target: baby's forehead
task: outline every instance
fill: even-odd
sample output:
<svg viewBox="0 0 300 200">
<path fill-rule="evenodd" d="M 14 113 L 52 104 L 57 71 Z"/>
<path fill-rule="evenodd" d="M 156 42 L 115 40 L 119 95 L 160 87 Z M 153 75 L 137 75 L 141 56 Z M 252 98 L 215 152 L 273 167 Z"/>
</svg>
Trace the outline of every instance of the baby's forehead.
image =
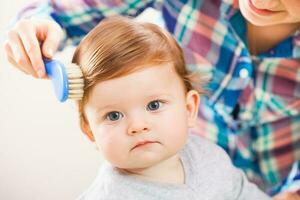
<svg viewBox="0 0 300 200">
<path fill-rule="evenodd" d="M 172 80 L 174 76 L 179 76 L 177 77 L 181 78 L 179 74 L 177 72 L 175 68 L 173 63 L 160 63 L 156 64 L 137 64 L 139 65 L 133 64 L 128 66 L 124 66 L 124 69 L 117 70 L 114 72 L 110 72 L 110 74 L 106 73 L 108 74 L 100 75 L 98 79 L 96 74 L 90 76 L 94 76 L 94 82 L 91 86 L 90 88 L 94 88 L 98 85 L 111 84 L 118 84 L 122 85 L 127 82 L 131 81 L 133 78 L 135 83 L 137 84 L 146 81 L 149 79 L 157 79 L 158 83 L 160 80 L 158 79 L 164 80 L 168 78 L 172 78 Z"/>
<path fill-rule="evenodd" d="M 139 98 L 137 97 L 145 96 L 143 97 L 152 96 L 173 93 L 177 91 L 184 90 L 183 84 L 181 79 L 172 65 L 164 65 L 162 66 L 148 66 L 140 69 L 128 74 L 114 78 L 103 81 L 99 81 L 91 90 L 89 99 L 93 103 L 101 102 L 105 101 L 122 100 L 122 99 L 129 100 L 134 97 Z"/>
</svg>

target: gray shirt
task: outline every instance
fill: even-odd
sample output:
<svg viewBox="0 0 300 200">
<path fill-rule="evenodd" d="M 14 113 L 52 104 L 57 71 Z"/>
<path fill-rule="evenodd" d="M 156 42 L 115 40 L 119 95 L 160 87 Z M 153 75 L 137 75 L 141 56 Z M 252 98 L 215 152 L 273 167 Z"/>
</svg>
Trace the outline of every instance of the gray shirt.
<svg viewBox="0 0 300 200">
<path fill-rule="evenodd" d="M 96 179 L 89 189 L 78 199 L 83 200 L 199 200 L 262 200 L 271 199 L 254 185 L 249 182 L 242 171 L 234 167 L 224 150 L 213 143 L 201 137 L 190 134 L 187 143 L 181 151 L 180 156 L 184 168 L 185 180 L 185 184 L 174 184 L 155 182 L 144 180 L 122 173 L 107 163 L 103 164 Z"/>
</svg>

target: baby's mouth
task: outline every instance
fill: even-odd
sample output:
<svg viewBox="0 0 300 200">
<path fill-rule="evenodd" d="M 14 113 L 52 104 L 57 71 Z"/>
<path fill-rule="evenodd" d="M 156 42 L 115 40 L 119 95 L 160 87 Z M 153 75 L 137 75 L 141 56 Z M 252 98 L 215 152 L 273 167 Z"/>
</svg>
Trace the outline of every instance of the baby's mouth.
<svg viewBox="0 0 300 200">
<path fill-rule="evenodd" d="M 136 145 L 132 148 L 130 149 L 132 150 L 143 147 L 153 144 L 157 143 L 160 144 L 158 141 L 144 140 L 145 141 L 141 141 L 135 144 Z"/>
</svg>

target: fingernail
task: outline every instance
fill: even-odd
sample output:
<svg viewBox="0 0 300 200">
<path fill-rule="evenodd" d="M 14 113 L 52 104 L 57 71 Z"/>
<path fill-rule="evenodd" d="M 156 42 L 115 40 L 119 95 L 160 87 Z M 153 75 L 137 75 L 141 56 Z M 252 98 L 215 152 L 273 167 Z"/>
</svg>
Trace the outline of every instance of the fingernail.
<svg viewBox="0 0 300 200">
<path fill-rule="evenodd" d="M 48 56 L 52 57 L 53 55 L 53 50 L 52 49 L 48 49 Z"/>
<path fill-rule="evenodd" d="M 37 73 L 39 78 L 43 78 L 44 74 L 43 70 L 38 70 Z"/>
</svg>

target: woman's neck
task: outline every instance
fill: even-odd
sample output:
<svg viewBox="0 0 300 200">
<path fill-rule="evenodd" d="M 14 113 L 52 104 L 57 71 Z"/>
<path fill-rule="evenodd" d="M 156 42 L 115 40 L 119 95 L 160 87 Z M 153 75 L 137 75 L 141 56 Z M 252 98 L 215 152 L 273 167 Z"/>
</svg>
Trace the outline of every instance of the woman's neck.
<svg viewBox="0 0 300 200">
<path fill-rule="evenodd" d="M 251 54 L 254 55 L 268 51 L 270 49 L 285 39 L 296 31 L 300 26 L 300 22 L 297 23 L 283 24 L 268 26 L 258 26 L 254 25 L 249 22 L 247 22 L 247 37 L 249 48 Z"/>
<path fill-rule="evenodd" d="M 121 170 L 127 173 L 145 180 L 153 181 L 157 181 L 167 183 L 184 184 L 184 169 L 182 163 L 178 154 L 174 155 L 174 156 L 155 165 L 147 168 L 139 169 L 127 169 Z"/>
</svg>

